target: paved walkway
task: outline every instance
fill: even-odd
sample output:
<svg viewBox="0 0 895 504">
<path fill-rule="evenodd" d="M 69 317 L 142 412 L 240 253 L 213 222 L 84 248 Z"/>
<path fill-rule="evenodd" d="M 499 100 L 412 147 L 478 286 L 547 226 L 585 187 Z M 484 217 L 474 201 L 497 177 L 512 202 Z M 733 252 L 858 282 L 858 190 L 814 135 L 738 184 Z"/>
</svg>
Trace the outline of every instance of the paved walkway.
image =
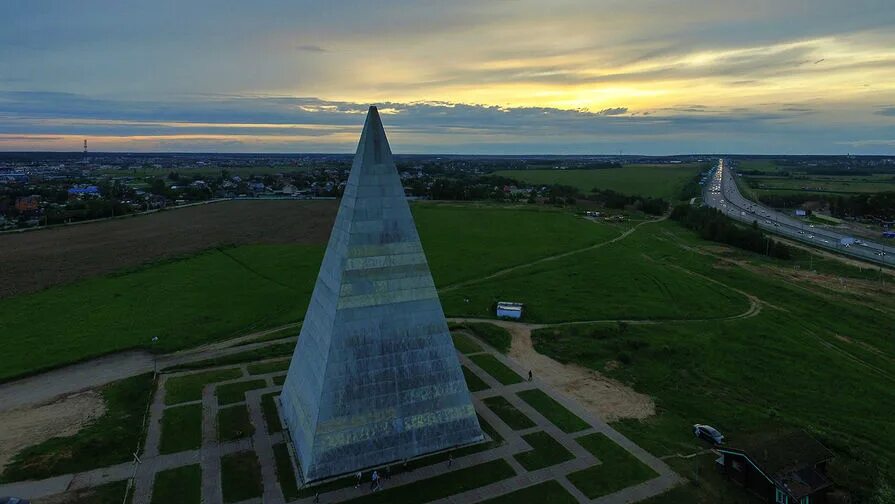
<svg viewBox="0 0 895 504">
<path fill-rule="evenodd" d="M 554 479 L 581 503 L 618 504 L 638 501 L 663 492 L 682 481 L 662 460 L 651 455 L 574 402 L 567 399 L 537 379 L 504 386 L 463 354 L 460 362 L 491 388 L 472 394 L 476 411 L 505 441 L 497 447 L 454 459 L 450 467 L 443 461 L 405 473 L 395 473 L 384 485 L 386 489 L 443 475 L 448 472 L 502 459 L 514 469 L 515 476 L 434 501 L 440 503 L 460 503 L 477 502 Z M 155 476 L 159 471 L 198 463 L 202 470 L 202 494 L 204 504 L 214 504 L 223 502 L 221 479 L 221 456 L 242 451 L 254 451 L 260 464 L 263 497 L 239 503 L 285 504 L 272 446 L 285 440 L 285 433 L 269 434 L 260 398 L 265 394 L 278 391 L 281 387 L 273 385 L 273 376 L 283 375 L 283 371 L 250 376 L 246 364 L 242 364 L 242 377 L 206 386 L 202 392 L 202 399 L 193 403 L 202 405 L 202 440 L 200 449 L 160 455 L 161 423 L 165 409 L 165 382 L 189 372 L 160 375 L 159 385 L 149 410 L 148 433 L 134 477 L 134 504 L 150 504 Z M 582 447 L 576 438 L 600 431 L 657 473 L 658 477 L 593 500 L 589 499 L 568 480 L 568 474 L 600 463 L 599 459 Z M 219 407 L 214 388 L 223 384 L 259 378 L 266 380 L 266 387 L 248 391 L 245 395 L 245 403 L 255 430 L 252 436 L 224 443 L 219 442 L 217 420 Z M 87 472 L 36 481 L 0 486 L 0 492 L 37 498 L 130 478 L 135 468 L 131 462 Z M 574 457 L 566 462 L 528 472 L 513 456 L 532 449 L 522 436 L 543 430 L 570 451 Z M 591 426 L 572 434 L 565 433 L 518 396 L 517 391 L 540 388 Z M 483 403 L 486 398 L 502 396 L 537 425 L 530 428 L 514 431 Z M 354 499 L 369 493 L 369 470 L 361 488 L 351 486 L 322 494 L 320 502 L 333 503 Z M 482 349 L 522 376 L 528 373 L 513 361 L 480 342 Z M 313 497 L 296 500 L 293 504 L 311 504 Z M 293 476 L 297 476 L 293 463 Z"/>
</svg>

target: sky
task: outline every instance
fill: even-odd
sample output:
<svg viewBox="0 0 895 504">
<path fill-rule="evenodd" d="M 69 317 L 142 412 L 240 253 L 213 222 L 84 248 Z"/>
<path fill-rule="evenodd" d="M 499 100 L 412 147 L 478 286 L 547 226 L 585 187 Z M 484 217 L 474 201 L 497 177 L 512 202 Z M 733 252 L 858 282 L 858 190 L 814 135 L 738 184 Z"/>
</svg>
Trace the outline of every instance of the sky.
<svg viewBox="0 0 895 504">
<path fill-rule="evenodd" d="M 0 12 L 0 150 L 79 150 L 86 138 L 92 151 L 242 152 L 353 152 L 369 105 L 378 105 L 394 153 L 539 154 L 673 154 L 696 153 L 814 154 L 895 154 L 895 4 L 890 0 L 462 0 L 440 1 L 170 0 L 139 1 L 2 0 Z"/>
</svg>

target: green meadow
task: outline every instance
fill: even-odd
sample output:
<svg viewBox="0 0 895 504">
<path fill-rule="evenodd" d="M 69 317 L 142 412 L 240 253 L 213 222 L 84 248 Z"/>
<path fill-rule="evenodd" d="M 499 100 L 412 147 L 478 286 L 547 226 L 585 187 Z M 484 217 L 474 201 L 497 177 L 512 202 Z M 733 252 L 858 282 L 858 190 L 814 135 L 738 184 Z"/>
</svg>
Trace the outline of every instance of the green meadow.
<svg viewBox="0 0 895 504">
<path fill-rule="evenodd" d="M 555 169 L 509 170 L 495 172 L 494 174 L 534 184 L 558 184 L 576 187 L 586 194 L 593 189 L 612 190 L 623 194 L 655 197 L 673 201 L 678 199 L 681 189 L 699 172 L 708 168 L 709 164 L 686 163 L 688 164 L 663 164 L 659 165 L 633 164 L 618 168 L 587 170 L 559 170 Z"/>
</svg>

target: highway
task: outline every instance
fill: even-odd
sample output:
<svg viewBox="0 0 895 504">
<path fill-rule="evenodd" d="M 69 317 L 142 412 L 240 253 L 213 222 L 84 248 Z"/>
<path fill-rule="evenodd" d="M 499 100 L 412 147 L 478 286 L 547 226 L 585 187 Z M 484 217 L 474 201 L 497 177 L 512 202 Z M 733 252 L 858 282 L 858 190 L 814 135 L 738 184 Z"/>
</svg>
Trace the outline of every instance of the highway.
<svg viewBox="0 0 895 504">
<path fill-rule="evenodd" d="M 840 240 L 853 238 L 849 235 L 822 228 L 794 216 L 779 212 L 749 200 L 741 195 L 734 179 L 736 175 L 727 161 L 721 158 L 711 172 L 703 188 L 703 199 L 706 204 L 721 211 L 733 219 L 749 224 L 756 222 L 762 230 L 784 236 L 789 239 L 875 263 L 895 267 L 895 247 L 860 238 L 847 246 Z"/>
</svg>

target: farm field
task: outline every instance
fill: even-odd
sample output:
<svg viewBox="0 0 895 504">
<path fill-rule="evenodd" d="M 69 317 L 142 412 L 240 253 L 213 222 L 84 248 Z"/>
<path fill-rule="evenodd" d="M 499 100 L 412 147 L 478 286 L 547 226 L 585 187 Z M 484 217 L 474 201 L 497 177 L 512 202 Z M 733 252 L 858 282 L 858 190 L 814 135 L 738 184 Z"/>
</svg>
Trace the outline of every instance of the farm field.
<svg viewBox="0 0 895 504">
<path fill-rule="evenodd" d="M 557 184 L 573 186 L 588 194 L 594 188 L 611 190 L 628 195 L 637 195 L 661 198 L 671 201 L 676 201 L 683 186 L 700 171 L 707 169 L 709 165 L 692 163 L 675 165 L 626 165 L 620 168 L 589 170 L 508 170 L 495 172 L 494 174 L 534 184 Z"/>
<path fill-rule="evenodd" d="M 300 320 L 305 312 L 328 238 L 328 218 L 321 207 L 317 219 L 306 225 L 296 221 L 286 237 L 275 237 L 279 223 L 264 231 L 256 230 L 246 240 L 295 240 L 290 244 L 255 244 L 215 248 L 181 259 L 164 261 L 0 300 L 0 339 L 11 362 L 0 373 L 0 380 L 116 351 L 139 347 L 168 352 Z M 413 207 L 437 286 L 481 276 L 496 269 L 518 265 L 563 251 L 589 246 L 618 236 L 620 228 L 596 224 L 558 210 L 427 204 Z M 55 233 L 65 238 L 82 229 L 96 240 L 100 239 L 92 224 L 4 237 L 0 239 L 29 239 L 53 243 Z M 133 230 L 137 242 L 147 229 L 155 229 L 152 219 L 167 219 L 186 209 L 138 218 L 129 222 L 141 224 Z M 188 238 L 189 229 L 180 229 L 165 235 L 171 244 L 183 239 L 193 246 L 212 243 L 220 237 L 211 233 L 204 239 Z M 35 275 L 51 275 L 63 258 L 57 241 L 54 261 L 30 263 Z M 77 247 L 69 260 L 76 261 L 96 253 L 103 257 L 100 245 Z M 140 251 L 134 244 L 132 260 L 145 260 L 155 252 Z M 263 205 L 265 211 L 284 202 L 238 202 Z M 14 282 L 28 283 L 25 272 L 19 271 Z M 518 221 L 517 227 L 506 226 L 506 221 Z M 223 207 L 230 203 L 210 205 L 206 208 Z M 47 351 L 31 351 L 38 344 Z M 103 228 L 116 222 L 94 224 Z M 282 214 L 285 205 L 273 208 Z"/>
<path fill-rule="evenodd" d="M 185 257 L 214 247 L 253 244 L 325 244 L 329 237 L 337 206 L 336 201 L 228 201 L 111 220 L 21 233 L 7 233 L 0 236 L 0 299 L 30 293 L 58 285 L 142 266 L 149 263 Z"/>
<path fill-rule="evenodd" d="M 841 194 L 872 193 L 886 191 L 895 191 L 895 178 L 889 174 L 876 174 L 861 176 L 826 176 L 798 175 L 790 177 L 759 177 L 753 176 L 743 178 L 757 194 L 776 194 L 812 192 Z"/>
</svg>

